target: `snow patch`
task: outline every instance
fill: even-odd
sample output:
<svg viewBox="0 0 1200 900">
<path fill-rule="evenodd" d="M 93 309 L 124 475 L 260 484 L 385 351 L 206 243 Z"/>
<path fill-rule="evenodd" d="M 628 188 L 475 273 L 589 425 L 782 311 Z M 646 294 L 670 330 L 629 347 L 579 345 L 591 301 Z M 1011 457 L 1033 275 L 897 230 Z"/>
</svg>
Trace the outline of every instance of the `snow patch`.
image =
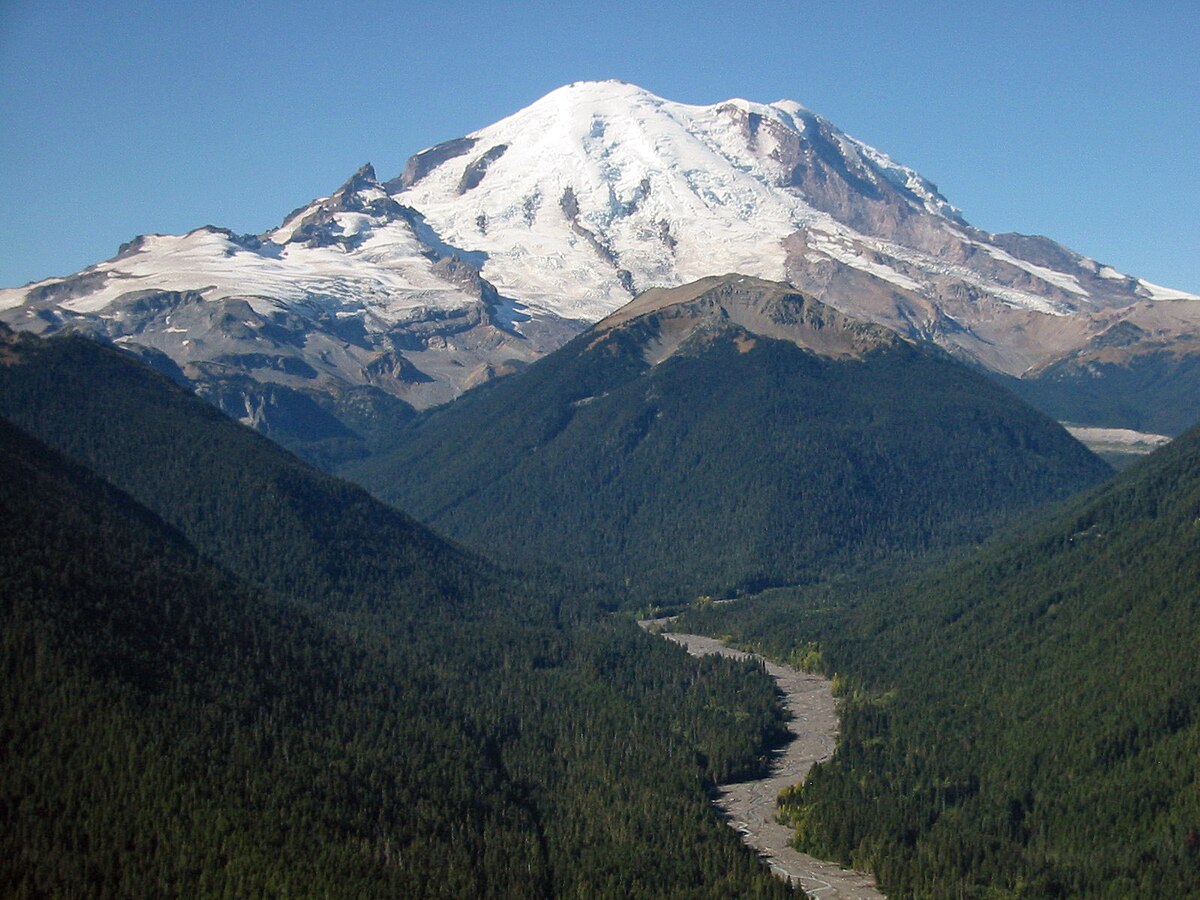
<svg viewBox="0 0 1200 900">
<path fill-rule="evenodd" d="M 1068 423 L 1062 423 L 1065 429 L 1078 439 L 1084 442 L 1100 442 L 1125 445 L 1146 444 L 1161 446 L 1170 442 L 1171 438 L 1166 435 L 1139 432 L 1131 429 L 1096 427 L 1076 425 Z"/>
<path fill-rule="evenodd" d="M 1013 256 L 998 247 L 972 240 L 972 244 L 980 248 L 997 260 L 1019 268 L 1060 289 L 1079 296 L 1086 297 L 1090 296 L 1087 291 L 1080 286 L 1075 276 L 1044 267 Z"/>
<path fill-rule="evenodd" d="M 840 262 L 909 291 L 919 292 L 924 288 L 921 284 L 886 265 L 870 259 L 863 255 L 854 242 L 847 238 L 838 239 L 834 236 L 817 231 L 812 231 L 809 236 L 809 245 L 819 252 Z"/>
<path fill-rule="evenodd" d="M 1149 298 L 1153 300 L 1200 300 L 1200 295 L 1193 294 L 1161 286 L 1138 278 L 1137 283 L 1140 289 L 1146 292 Z"/>
<path fill-rule="evenodd" d="M 452 310 L 476 299 L 433 270 L 433 261 L 423 254 L 426 249 L 403 220 L 376 227 L 363 227 L 363 243 L 348 253 L 341 246 L 317 247 L 266 244 L 259 253 L 236 244 L 224 233 L 204 229 L 180 236 L 151 236 L 138 251 L 92 267 L 108 276 L 103 286 L 90 294 L 64 301 L 60 308 L 79 314 L 101 315 L 126 294 L 141 290 L 197 292 L 207 300 L 244 298 L 255 313 L 266 318 L 293 305 L 314 303 L 335 312 L 347 307 L 361 314 L 368 311 L 381 328 L 397 322 L 412 310 L 428 305 Z M 26 299 L 28 288 L 0 292 L 1 309 L 19 306 Z"/>
</svg>

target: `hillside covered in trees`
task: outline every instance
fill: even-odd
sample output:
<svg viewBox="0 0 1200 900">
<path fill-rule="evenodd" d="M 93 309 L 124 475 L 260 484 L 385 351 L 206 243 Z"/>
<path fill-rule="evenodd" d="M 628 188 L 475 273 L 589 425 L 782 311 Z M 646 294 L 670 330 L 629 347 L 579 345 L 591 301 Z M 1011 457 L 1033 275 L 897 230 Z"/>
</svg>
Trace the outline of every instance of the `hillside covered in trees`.
<svg viewBox="0 0 1200 900">
<path fill-rule="evenodd" d="M 606 571 L 601 550 L 510 569 L 449 543 L 359 488 L 312 469 L 121 353 L 83 340 L 4 336 L 0 355 L 0 457 L 4 683 L 0 885 L 16 896 L 66 895 L 645 896 L 783 896 L 787 894 L 714 816 L 705 788 L 756 769 L 782 728 L 771 685 L 754 665 L 694 659 L 609 613 L 620 600 L 602 579 L 642 569 Z M 794 578 L 808 583 L 689 613 L 683 624 L 833 673 L 844 698 L 842 746 L 782 807 L 807 851 L 875 870 L 891 896 L 1188 896 L 1197 882 L 1200 809 L 1191 764 L 1199 750 L 1196 600 L 1200 595 L 1200 433 L 1192 432 L 1106 485 L 1019 524 L 1003 497 L 1044 498 L 1099 479 L 1105 468 L 1035 413 L 934 353 L 904 344 L 837 361 L 780 341 L 713 332 L 649 369 L 637 335 L 615 330 L 594 360 L 583 343 L 519 376 L 543 382 L 506 380 L 416 422 L 411 438 L 431 453 L 462 438 L 458 474 L 485 493 L 507 478 L 486 467 L 542 455 L 565 466 L 529 509 L 581 516 L 571 479 L 583 478 L 605 502 L 640 485 L 666 525 L 620 551 L 649 573 L 643 591 L 688 570 L 676 600 L 706 584 L 746 590 Z M 794 493 L 788 542 L 738 544 L 766 522 L 762 507 L 693 508 L 711 484 L 715 503 L 791 481 L 777 456 L 809 473 Z M 508 406 L 549 428 L 533 452 L 516 426 L 472 457 L 467 421 Z M 575 456 L 600 434 L 638 437 L 592 459 L 610 478 L 591 482 Z M 976 553 L 962 548 L 1008 516 L 1008 531 Z M 936 571 L 921 568 L 938 549 L 959 560 Z M 524 402 L 535 387 L 554 404 Z M 902 403 L 921 425 L 905 431 Z"/>
<path fill-rule="evenodd" d="M 0 891 L 10 896 L 758 896 L 789 894 L 712 814 L 705 786 L 756 769 L 782 727 L 771 684 L 755 666 L 692 658 L 624 620 L 608 617 L 589 588 L 570 589 L 544 575 L 502 571 L 454 548 L 359 490 L 308 468 L 129 358 L 91 342 L 7 337 L 0 369 L 0 407 L 21 426 L 0 423 L 0 586 L 3 764 L 0 775 Z"/>
<path fill-rule="evenodd" d="M 1200 430 L 1194 429 L 1109 483 L 1007 534 L 967 561 L 905 581 L 889 576 L 809 591 L 781 591 L 733 608 L 711 608 L 688 615 L 685 627 L 724 635 L 777 656 L 808 660 L 834 674 L 844 695 L 842 744 L 833 760 L 816 768 L 804 789 L 787 798 L 784 807 L 804 848 L 874 868 L 890 895 L 926 897 L 1065 897 L 1194 896 L 1200 893 L 1200 805 L 1195 766 L 1200 747 Z"/>
<path fill-rule="evenodd" d="M 531 367 L 418 417 L 399 434 L 398 446 L 345 469 L 345 474 L 436 528 L 499 559 L 545 559 L 625 585 L 642 601 L 691 600 L 699 594 L 727 595 L 805 581 L 881 560 L 901 560 L 980 539 L 1013 513 L 1095 483 L 1112 471 L 1051 420 L 933 346 L 912 344 L 884 328 L 847 317 L 783 284 L 725 275 L 670 290 L 652 291 Z"/>
</svg>

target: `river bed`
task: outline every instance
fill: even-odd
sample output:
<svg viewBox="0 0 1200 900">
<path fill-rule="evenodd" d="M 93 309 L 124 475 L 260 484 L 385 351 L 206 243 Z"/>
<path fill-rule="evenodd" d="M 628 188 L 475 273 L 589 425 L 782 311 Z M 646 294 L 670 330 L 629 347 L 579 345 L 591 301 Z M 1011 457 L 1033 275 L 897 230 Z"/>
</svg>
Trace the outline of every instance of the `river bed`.
<svg viewBox="0 0 1200 900">
<path fill-rule="evenodd" d="M 746 844 L 755 849 L 778 876 L 803 889 L 810 897 L 861 900 L 883 897 L 872 877 L 802 853 L 789 845 L 792 829 L 776 822 L 778 794 L 786 787 L 803 781 L 812 765 L 829 758 L 835 749 L 838 724 L 835 701 L 828 680 L 731 648 L 711 637 L 664 632 L 662 636 L 680 644 L 692 655 L 718 654 L 734 658 L 762 660 L 784 695 L 783 706 L 791 716 L 788 727 L 794 738 L 775 753 L 766 778 L 718 786 L 714 801 L 730 825 L 741 833 Z M 658 624 L 650 620 L 639 624 L 648 627 Z"/>
</svg>

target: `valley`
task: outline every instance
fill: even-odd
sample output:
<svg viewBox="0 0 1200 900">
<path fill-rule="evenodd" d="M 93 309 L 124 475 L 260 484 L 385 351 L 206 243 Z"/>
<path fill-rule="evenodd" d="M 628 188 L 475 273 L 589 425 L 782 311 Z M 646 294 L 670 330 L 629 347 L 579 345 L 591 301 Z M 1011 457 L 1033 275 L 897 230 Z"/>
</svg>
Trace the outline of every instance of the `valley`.
<svg viewBox="0 0 1200 900">
<path fill-rule="evenodd" d="M 1026 521 L 955 561 L 906 573 L 892 571 L 775 591 L 729 606 L 714 604 L 685 611 L 675 628 L 724 636 L 775 659 L 809 657 L 842 682 L 841 735 L 835 757 L 814 767 L 803 789 L 784 798 L 782 808 L 806 852 L 871 868 L 891 896 L 985 896 L 998 889 L 1031 896 L 1194 896 L 1198 861 L 1193 839 L 1200 817 L 1193 766 L 1198 741 L 1195 658 L 1200 639 L 1197 611 L 1197 516 L 1200 511 L 1200 432 L 1195 428 L 1098 487 L 1029 515 Z"/>
<path fill-rule="evenodd" d="M 782 790 L 802 783 L 814 763 L 826 760 L 834 753 L 838 727 L 836 705 L 829 681 L 730 647 L 711 637 L 661 630 L 670 619 L 639 621 L 640 626 L 684 647 L 693 657 L 712 654 L 761 662 L 781 693 L 781 703 L 788 718 L 789 741 L 771 755 L 768 774 L 764 778 L 716 786 L 714 802 L 731 828 L 738 830 L 746 844 L 756 850 L 775 874 L 792 885 L 799 886 L 809 897 L 851 900 L 872 900 L 885 896 L 876 889 L 870 876 L 848 870 L 801 852 L 791 847 L 792 829 L 778 822 L 777 802 Z"/>
<path fill-rule="evenodd" d="M 0 891 L 7 896 L 555 896 L 788 895 L 712 814 L 705 785 L 756 772 L 760 753 L 782 730 L 772 686 L 755 668 L 729 660 L 691 660 L 609 612 L 594 585 L 498 567 L 438 537 L 398 511 L 306 465 L 129 357 L 92 341 L 9 336 L 0 345 L 0 624 L 5 765 L 0 771 Z"/>
</svg>

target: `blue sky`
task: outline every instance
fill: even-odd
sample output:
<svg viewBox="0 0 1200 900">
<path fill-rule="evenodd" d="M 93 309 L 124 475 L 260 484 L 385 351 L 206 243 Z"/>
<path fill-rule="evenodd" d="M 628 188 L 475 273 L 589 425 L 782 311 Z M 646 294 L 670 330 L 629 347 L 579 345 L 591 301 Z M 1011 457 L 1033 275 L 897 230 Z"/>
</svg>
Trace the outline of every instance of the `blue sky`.
<svg viewBox="0 0 1200 900">
<path fill-rule="evenodd" d="M 972 223 L 989 230 L 1046 234 L 1087 255 L 1154 282 L 1200 293 L 1200 122 L 1200 2 L 1007 4 L 811 2 L 577 3 L 434 2 L 282 3 L 0 2 L 0 287 L 71 272 L 115 253 L 119 244 L 142 232 L 181 232 L 207 223 L 260 232 L 312 197 L 330 193 L 363 162 L 372 161 L 383 178 L 398 174 L 410 153 L 494 122 L 567 81 L 621 77 L 678 102 L 711 103 L 737 96 L 763 102 L 792 98 L 932 179 Z"/>
</svg>

